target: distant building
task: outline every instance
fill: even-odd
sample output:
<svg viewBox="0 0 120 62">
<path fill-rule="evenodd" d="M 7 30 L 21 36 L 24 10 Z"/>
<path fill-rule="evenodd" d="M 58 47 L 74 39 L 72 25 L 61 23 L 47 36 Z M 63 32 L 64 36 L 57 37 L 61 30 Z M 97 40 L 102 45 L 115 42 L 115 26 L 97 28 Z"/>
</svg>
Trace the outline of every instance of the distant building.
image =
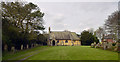
<svg viewBox="0 0 120 62">
<path fill-rule="evenodd" d="M 81 44 L 80 38 L 79 38 L 75 32 L 71 32 L 66 30 L 67 31 L 50 31 L 50 27 L 49 27 L 48 40 L 48 45 L 53 46 L 80 46 Z"/>
<path fill-rule="evenodd" d="M 102 39 L 102 42 L 106 42 L 104 41 L 109 42 L 110 42 L 114 43 L 115 41 L 112 36 L 113 35 L 108 34 L 110 35 L 103 36 L 105 37 Z"/>
</svg>

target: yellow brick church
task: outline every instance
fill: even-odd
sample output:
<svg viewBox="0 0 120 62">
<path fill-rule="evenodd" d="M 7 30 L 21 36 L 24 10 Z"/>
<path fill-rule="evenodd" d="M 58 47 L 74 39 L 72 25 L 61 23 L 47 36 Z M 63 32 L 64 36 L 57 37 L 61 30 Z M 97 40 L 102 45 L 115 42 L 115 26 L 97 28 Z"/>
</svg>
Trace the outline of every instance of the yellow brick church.
<svg viewBox="0 0 120 62">
<path fill-rule="evenodd" d="M 81 44 L 81 42 L 79 38 L 75 32 L 65 31 L 51 31 L 49 26 L 48 40 L 48 45 L 53 46 L 80 46 Z"/>
</svg>

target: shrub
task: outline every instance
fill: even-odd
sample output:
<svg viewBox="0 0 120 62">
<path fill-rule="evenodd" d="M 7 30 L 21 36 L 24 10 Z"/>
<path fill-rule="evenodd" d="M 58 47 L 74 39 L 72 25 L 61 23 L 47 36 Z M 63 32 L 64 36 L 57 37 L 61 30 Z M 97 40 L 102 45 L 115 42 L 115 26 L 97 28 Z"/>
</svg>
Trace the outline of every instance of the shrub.
<svg viewBox="0 0 120 62">
<path fill-rule="evenodd" d="M 115 46 L 116 44 L 117 43 L 112 43 L 112 46 Z"/>
</svg>

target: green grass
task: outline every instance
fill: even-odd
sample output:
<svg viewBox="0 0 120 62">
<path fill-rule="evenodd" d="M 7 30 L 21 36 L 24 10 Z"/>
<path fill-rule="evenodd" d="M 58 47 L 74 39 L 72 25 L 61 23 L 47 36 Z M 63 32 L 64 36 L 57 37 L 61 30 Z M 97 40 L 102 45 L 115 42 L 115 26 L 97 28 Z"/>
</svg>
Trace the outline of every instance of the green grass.
<svg viewBox="0 0 120 62">
<path fill-rule="evenodd" d="M 10 60 L 8 59 L 13 60 L 18 60 L 30 55 L 37 52 L 38 51 L 43 49 L 47 47 L 48 46 L 39 46 L 37 47 L 36 47 L 29 49 L 18 51 L 16 53 L 8 52 L 3 52 L 3 55 L 2 60 Z"/>
<path fill-rule="evenodd" d="M 114 52 L 106 50 L 98 49 L 99 48 L 95 49 L 97 48 L 92 48 L 88 46 L 50 46 L 52 47 L 48 46 L 41 46 L 43 47 L 38 47 L 31 49 L 23 51 L 21 51 L 15 54 L 12 54 L 11 56 L 7 54 L 4 56 L 4 59 L 10 59 L 10 57 L 13 58 L 18 56 L 23 55 L 22 57 L 16 58 L 13 60 L 18 60 L 24 58 L 33 54 L 34 54 L 34 55 L 26 59 L 27 60 L 118 60 L 118 53 L 116 52 Z M 38 54 L 35 54 L 36 53 Z"/>
</svg>

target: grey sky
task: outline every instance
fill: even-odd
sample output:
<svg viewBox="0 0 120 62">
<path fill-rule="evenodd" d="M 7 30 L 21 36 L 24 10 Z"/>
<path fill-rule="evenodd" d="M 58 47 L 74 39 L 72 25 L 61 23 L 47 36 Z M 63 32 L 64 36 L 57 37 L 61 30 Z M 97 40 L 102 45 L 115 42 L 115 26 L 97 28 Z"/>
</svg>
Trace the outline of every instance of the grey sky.
<svg viewBox="0 0 120 62">
<path fill-rule="evenodd" d="M 35 2 L 118 2 L 120 0 L 0 0 L 1 1 L 22 1 Z"/>
<path fill-rule="evenodd" d="M 41 11 L 45 13 L 44 20 L 45 21 L 44 26 L 46 27 L 45 31 L 48 31 L 48 27 L 50 26 L 52 31 L 60 31 L 67 30 L 72 31 L 78 33 L 82 32 L 82 31 L 90 28 L 94 28 L 95 31 L 98 27 L 103 26 L 105 19 L 107 19 L 108 15 L 109 15 L 118 9 L 118 3 L 116 3 L 120 0 L 68 0 L 70 1 L 66 0 L 49 0 L 51 1 L 47 0 L 26 0 L 28 2 L 33 2 L 33 3 L 38 5 L 41 10 Z M 20 0 L 23 1 L 24 1 L 24 0 Z"/>
<path fill-rule="evenodd" d="M 118 2 L 120 0 L 28 0 L 32 2 L 34 1 L 37 2 Z M 22 1 L 23 1 L 24 0 L 22 0 Z"/>
<path fill-rule="evenodd" d="M 34 3 L 37 4 L 40 8 L 42 11 L 43 12 L 45 13 L 44 20 L 45 20 L 45 24 L 44 24 L 46 28 L 45 30 L 48 31 L 48 28 L 50 25 L 51 29 L 51 30 L 56 31 L 60 31 L 67 30 L 79 33 L 86 29 L 92 28 L 96 29 L 104 24 L 105 19 L 107 19 L 108 15 L 109 15 L 115 11 L 117 10 L 118 6 L 117 7 L 117 2 L 45 2 L 43 3 L 38 2 Z"/>
</svg>

